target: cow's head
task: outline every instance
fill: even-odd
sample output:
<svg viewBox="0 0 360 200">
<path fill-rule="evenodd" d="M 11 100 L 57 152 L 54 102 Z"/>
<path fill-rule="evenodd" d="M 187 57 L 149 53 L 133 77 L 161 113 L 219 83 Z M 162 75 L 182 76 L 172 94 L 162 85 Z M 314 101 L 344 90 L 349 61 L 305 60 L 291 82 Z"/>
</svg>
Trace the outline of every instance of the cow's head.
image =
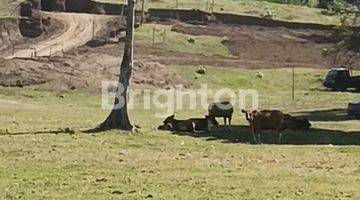
<svg viewBox="0 0 360 200">
<path fill-rule="evenodd" d="M 210 123 L 210 125 L 218 126 L 219 124 L 215 118 L 216 117 L 210 117 L 207 115 L 205 115 L 206 120 L 207 118 L 208 123 Z"/>
<path fill-rule="evenodd" d="M 253 121 L 253 115 L 256 114 L 254 113 L 258 111 L 249 112 L 245 110 L 240 111 L 245 114 L 246 120 L 251 123 L 252 119 Z"/>
<path fill-rule="evenodd" d="M 175 120 L 175 115 L 173 115 L 168 117 L 163 121 L 163 125 L 160 125 L 158 128 L 158 130 L 164 130 L 173 131 L 174 128 L 173 123 Z"/>
<path fill-rule="evenodd" d="M 160 125 L 158 128 L 158 130 L 169 131 L 173 131 L 173 128 L 171 124 L 163 124 L 165 125 Z"/>
<path fill-rule="evenodd" d="M 171 124 L 175 121 L 175 115 L 173 115 L 168 117 L 163 121 L 163 123 L 164 125 Z"/>
<path fill-rule="evenodd" d="M 312 125 L 309 120 L 305 117 L 298 117 L 297 119 L 296 117 L 296 122 L 298 126 L 301 130 L 307 130 L 305 131 L 309 130 Z"/>
</svg>

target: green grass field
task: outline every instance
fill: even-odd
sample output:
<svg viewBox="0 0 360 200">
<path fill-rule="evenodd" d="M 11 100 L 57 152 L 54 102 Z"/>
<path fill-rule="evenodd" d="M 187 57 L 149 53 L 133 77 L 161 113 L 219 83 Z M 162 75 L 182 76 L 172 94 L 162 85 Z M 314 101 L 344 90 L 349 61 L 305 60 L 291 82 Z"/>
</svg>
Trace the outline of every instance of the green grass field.
<svg viewBox="0 0 360 200">
<path fill-rule="evenodd" d="M 101 109 L 99 94 L 92 94 L 82 91 L 59 93 L 44 91 L 41 87 L 15 88 L 0 88 L 0 144 L 0 185 L 1 197 L 5 199 L 76 199 L 80 198 L 97 199 L 142 199 L 146 198 L 161 199 L 359 199 L 358 184 L 360 180 L 360 149 L 354 146 L 276 145 L 251 145 L 241 136 L 249 133 L 244 117 L 237 110 L 234 115 L 234 126 L 245 126 L 239 129 L 235 128 L 233 133 L 218 132 L 211 135 L 195 137 L 154 130 L 163 120 L 154 117 L 154 113 L 162 111 L 152 108 L 149 112 L 141 109 L 142 98 L 137 98 L 135 109 L 130 111 L 132 122 L 143 127 L 140 133 L 125 133 L 116 131 L 94 134 L 80 133 L 79 129 L 93 127 L 104 119 L 108 111 Z M 177 71 L 197 88 L 203 83 L 207 83 L 209 88 L 215 89 L 226 87 L 233 89 L 258 89 L 261 108 L 278 108 L 290 113 L 298 115 L 316 110 L 320 112 L 310 114 L 314 128 L 306 137 L 318 140 L 314 135 L 327 135 L 336 134 L 349 135 L 359 131 L 360 123 L 331 112 L 332 109 L 345 109 L 348 102 L 359 100 L 359 94 L 322 91 L 320 83 L 325 71 L 310 69 L 296 69 L 296 101 L 291 100 L 291 69 L 271 70 L 246 70 L 206 67 L 206 74 L 199 76 L 194 72 L 199 66 L 171 66 L 172 70 Z M 202 117 L 207 111 L 198 108 L 194 110 L 186 109 L 176 112 L 178 117 Z M 75 134 L 25 134 L 35 131 L 44 131 L 68 128 L 75 130 Z M 285 135 L 284 144 L 295 139 Z M 257 78 L 258 71 L 263 74 L 263 78 Z"/>
</svg>

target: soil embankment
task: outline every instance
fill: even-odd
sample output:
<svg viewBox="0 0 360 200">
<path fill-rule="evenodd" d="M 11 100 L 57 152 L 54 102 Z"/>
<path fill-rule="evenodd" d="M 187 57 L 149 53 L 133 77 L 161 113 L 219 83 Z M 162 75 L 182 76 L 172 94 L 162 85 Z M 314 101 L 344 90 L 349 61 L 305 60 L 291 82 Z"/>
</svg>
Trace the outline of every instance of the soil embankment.
<svg viewBox="0 0 360 200">
<path fill-rule="evenodd" d="M 18 23 L 19 23 L 17 19 L 10 18 L 6 18 L 4 19 L 0 19 L 0 52 L 11 47 L 13 44 L 21 40 L 22 36 L 20 32 Z"/>
<path fill-rule="evenodd" d="M 331 41 L 327 38 L 328 32 L 323 30 L 300 29 L 296 29 L 268 27 L 249 25 L 229 25 L 209 24 L 206 26 L 195 26 L 183 24 L 178 24 L 173 26 L 172 30 L 178 32 L 191 35 L 207 35 L 221 37 L 225 37 L 223 44 L 227 46 L 234 58 L 229 60 L 227 63 L 232 66 L 239 66 L 247 65 L 247 68 L 269 68 L 292 67 L 302 67 L 323 68 L 328 66 L 328 59 L 323 56 L 323 49 L 328 48 L 332 45 Z"/>
<path fill-rule="evenodd" d="M 177 20 L 183 22 L 187 22 L 200 24 L 215 23 L 219 24 L 236 25 L 260 26 L 263 27 L 280 27 L 290 29 L 300 29 L 323 30 L 330 30 L 335 26 L 331 25 L 326 25 L 310 23 L 306 23 L 290 22 L 270 19 L 252 16 L 241 15 L 222 13 L 210 13 L 199 10 L 169 9 L 149 9 L 147 14 L 148 20 L 153 21 L 165 21 L 170 19 Z"/>
<path fill-rule="evenodd" d="M 125 11 L 125 5 L 123 4 L 116 4 L 102 3 L 89 0 L 41 0 L 42 6 L 42 9 L 45 11 L 69 12 L 76 13 L 98 14 L 115 15 L 124 15 Z M 40 0 L 36 0 L 36 1 L 40 1 Z"/>
<path fill-rule="evenodd" d="M 101 29 L 103 22 L 103 20 L 107 18 L 107 16 L 70 13 L 61 13 L 43 12 L 42 15 L 48 18 L 61 22 L 65 27 L 63 33 L 50 38 L 33 45 L 31 49 L 25 49 L 20 51 L 16 51 L 14 55 L 6 58 L 23 57 L 27 58 L 32 57 L 31 55 L 35 53 L 38 57 L 48 56 L 72 49 L 72 48 L 80 46 L 85 44 L 94 37 Z"/>
</svg>

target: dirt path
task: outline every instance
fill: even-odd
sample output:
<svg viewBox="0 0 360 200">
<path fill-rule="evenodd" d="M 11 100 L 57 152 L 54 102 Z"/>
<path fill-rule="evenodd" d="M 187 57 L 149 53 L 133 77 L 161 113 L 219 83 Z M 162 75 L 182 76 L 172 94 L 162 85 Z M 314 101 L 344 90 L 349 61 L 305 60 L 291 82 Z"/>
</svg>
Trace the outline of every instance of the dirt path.
<svg viewBox="0 0 360 200">
<path fill-rule="evenodd" d="M 93 30 L 95 34 L 101 30 L 104 19 L 109 18 L 108 16 L 100 15 L 83 14 L 71 13 L 61 13 L 43 12 L 44 16 L 49 18 L 57 20 L 64 24 L 65 28 L 63 34 L 52 37 L 46 40 L 35 44 L 28 49 L 16 51 L 14 56 L 10 56 L 5 58 L 10 59 L 16 57 L 25 58 L 29 58 L 36 51 L 36 56 L 48 56 L 66 51 L 75 47 L 83 45 L 87 42 L 92 39 L 93 35 Z"/>
</svg>

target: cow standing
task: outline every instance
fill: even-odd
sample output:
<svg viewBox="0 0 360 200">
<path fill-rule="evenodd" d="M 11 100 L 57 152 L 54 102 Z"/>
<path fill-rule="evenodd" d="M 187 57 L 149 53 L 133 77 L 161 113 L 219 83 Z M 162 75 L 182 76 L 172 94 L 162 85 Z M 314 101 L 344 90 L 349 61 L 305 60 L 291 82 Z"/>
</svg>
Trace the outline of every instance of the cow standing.
<svg viewBox="0 0 360 200">
<path fill-rule="evenodd" d="M 261 130 L 272 130 L 276 131 L 279 135 L 278 142 L 281 143 L 282 133 L 284 130 L 289 129 L 295 131 L 299 130 L 308 131 L 312 125 L 306 117 L 294 117 L 290 115 L 285 114 L 278 110 L 270 110 L 254 111 L 250 113 L 244 110 L 241 111 L 246 114 L 246 118 L 249 122 L 251 127 L 255 143 L 261 142 Z M 259 139 L 255 138 L 257 133 L 258 138 Z"/>
<path fill-rule="evenodd" d="M 248 112 L 244 110 L 241 111 L 246 115 L 247 120 L 250 124 L 250 126 L 252 130 L 253 138 L 256 143 L 261 143 L 261 131 L 264 130 L 273 130 L 277 132 L 279 136 L 278 142 L 281 143 L 282 132 L 283 130 L 284 115 L 281 111 L 277 110 L 267 110 Z"/>
<path fill-rule="evenodd" d="M 229 130 L 231 130 L 231 125 L 232 115 L 234 111 L 233 106 L 231 102 L 226 101 L 226 102 L 213 103 L 209 105 L 208 111 L 209 113 L 209 119 L 212 121 L 216 121 L 216 117 L 223 117 L 225 127 L 228 127 Z"/>
</svg>

